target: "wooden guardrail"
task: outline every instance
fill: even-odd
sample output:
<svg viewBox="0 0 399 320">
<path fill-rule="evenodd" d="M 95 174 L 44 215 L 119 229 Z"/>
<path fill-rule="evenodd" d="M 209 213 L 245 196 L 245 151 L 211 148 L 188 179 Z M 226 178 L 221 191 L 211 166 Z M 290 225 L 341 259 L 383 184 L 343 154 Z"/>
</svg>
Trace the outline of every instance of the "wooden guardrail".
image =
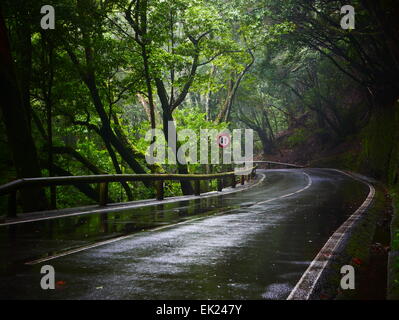
<svg viewBox="0 0 399 320">
<path fill-rule="evenodd" d="M 259 164 L 268 164 L 268 165 L 270 169 L 272 165 L 279 166 L 287 167 L 298 168 L 305 168 L 305 166 L 294 164 L 278 162 L 270 161 L 251 161 L 248 163 Z"/>
<path fill-rule="evenodd" d="M 256 165 L 248 170 L 244 170 L 239 173 L 233 172 L 210 174 L 114 174 L 98 175 L 76 176 L 43 177 L 37 178 L 27 178 L 16 180 L 0 186 L 0 196 L 8 195 L 8 211 L 7 216 L 14 219 L 17 215 L 17 192 L 21 189 L 25 188 L 73 185 L 80 184 L 99 184 L 99 205 L 104 206 L 108 203 L 108 184 L 115 182 L 151 181 L 155 182 L 156 194 L 157 200 L 164 200 L 164 181 L 194 181 L 194 195 L 200 195 L 200 181 L 209 180 L 217 180 L 217 190 L 221 192 L 223 188 L 228 185 L 226 180 L 231 179 L 230 186 L 235 188 L 237 183 L 237 176 L 240 176 L 240 183 L 245 185 L 245 181 L 250 181 L 256 174 Z"/>
</svg>

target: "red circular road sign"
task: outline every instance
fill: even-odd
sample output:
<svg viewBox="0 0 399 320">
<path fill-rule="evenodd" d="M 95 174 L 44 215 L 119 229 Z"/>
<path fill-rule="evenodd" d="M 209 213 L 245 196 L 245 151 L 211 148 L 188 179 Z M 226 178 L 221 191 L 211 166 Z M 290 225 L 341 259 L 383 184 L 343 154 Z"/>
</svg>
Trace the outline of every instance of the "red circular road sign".
<svg viewBox="0 0 399 320">
<path fill-rule="evenodd" d="M 229 146 L 231 142 L 231 139 L 230 134 L 226 133 L 220 133 L 217 138 L 217 142 L 220 148 L 225 148 Z"/>
</svg>

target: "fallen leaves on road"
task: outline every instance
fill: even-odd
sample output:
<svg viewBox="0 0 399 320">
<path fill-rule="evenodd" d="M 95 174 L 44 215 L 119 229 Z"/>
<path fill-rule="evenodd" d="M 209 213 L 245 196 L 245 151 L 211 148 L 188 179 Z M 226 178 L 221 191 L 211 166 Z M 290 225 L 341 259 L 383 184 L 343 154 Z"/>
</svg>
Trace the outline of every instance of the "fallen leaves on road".
<svg viewBox="0 0 399 320">
<path fill-rule="evenodd" d="M 359 266 L 363 264 L 363 262 L 360 258 L 356 258 L 356 257 L 352 259 L 352 261 L 354 264 Z"/>
<path fill-rule="evenodd" d="M 55 285 L 56 289 L 62 289 L 66 284 L 66 282 L 62 280 L 60 280 L 56 282 Z"/>
</svg>

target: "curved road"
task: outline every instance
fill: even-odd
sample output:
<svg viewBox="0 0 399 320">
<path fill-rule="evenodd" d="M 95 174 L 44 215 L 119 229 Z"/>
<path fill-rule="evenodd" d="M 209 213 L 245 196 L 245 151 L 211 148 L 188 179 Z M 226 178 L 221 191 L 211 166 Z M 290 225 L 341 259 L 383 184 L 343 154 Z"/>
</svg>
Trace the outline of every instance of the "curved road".
<svg viewBox="0 0 399 320">
<path fill-rule="evenodd" d="M 123 212 L 64 218 L 0 227 L 1 252 L 0 298 L 69 299 L 286 299 L 313 259 L 334 231 L 363 203 L 369 191 L 367 186 L 336 171 L 324 169 L 258 170 L 258 185 L 248 190 L 200 200 L 180 201 L 172 204 L 128 210 Z M 40 267 L 49 263 L 55 268 L 57 285 L 56 290 L 40 290 Z M 150 226 L 154 228 L 141 232 L 133 232 Z M 107 243 L 108 239 L 116 236 L 123 236 Z"/>
</svg>

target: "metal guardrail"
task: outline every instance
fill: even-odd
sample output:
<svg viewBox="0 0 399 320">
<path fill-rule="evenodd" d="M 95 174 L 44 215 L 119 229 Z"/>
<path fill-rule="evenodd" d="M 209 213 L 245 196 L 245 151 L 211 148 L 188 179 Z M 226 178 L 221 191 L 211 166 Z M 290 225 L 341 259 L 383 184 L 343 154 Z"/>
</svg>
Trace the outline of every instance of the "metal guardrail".
<svg viewBox="0 0 399 320">
<path fill-rule="evenodd" d="M 115 182 L 120 183 L 125 182 L 142 181 L 151 181 L 155 182 L 156 194 L 156 200 L 164 200 L 164 181 L 194 181 L 194 195 L 200 195 L 200 181 L 211 180 L 217 180 L 217 188 L 219 192 L 227 185 L 225 180 L 231 179 L 230 187 L 235 188 L 237 183 L 237 176 L 240 176 L 240 182 L 243 186 L 246 181 L 250 181 L 256 174 L 256 165 L 248 170 L 244 170 L 237 174 L 237 172 L 231 172 L 211 174 L 121 174 L 74 176 L 44 177 L 36 178 L 27 178 L 16 180 L 0 186 L 0 196 L 9 195 L 8 202 L 8 211 L 7 216 L 14 219 L 17 215 L 17 192 L 21 189 L 25 188 L 73 185 L 80 184 L 99 184 L 99 205 L 104 206 L 108 203 L 108 184 Z"/>
</svg>

